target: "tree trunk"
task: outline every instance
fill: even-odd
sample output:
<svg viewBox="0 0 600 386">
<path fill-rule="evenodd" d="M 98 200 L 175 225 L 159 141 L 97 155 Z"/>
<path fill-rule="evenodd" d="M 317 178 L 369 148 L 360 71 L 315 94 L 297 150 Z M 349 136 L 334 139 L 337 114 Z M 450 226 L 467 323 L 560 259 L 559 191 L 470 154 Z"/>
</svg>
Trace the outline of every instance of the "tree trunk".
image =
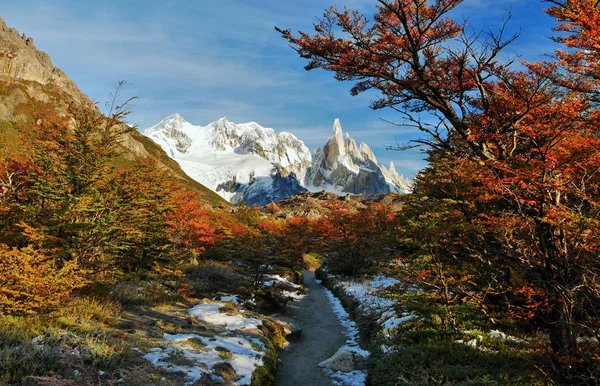
<svg viewBox="0 0 600 386">
<path fill-rule="evenodd" d="M 565 241 L 558 236 L 556 227 L 546 222 L 538 221 L 536 225 L 539 241 L 544 261 L 544 277 L 549 295 L 548 304 L 547 322 L 551 349 L 554 353 L 564 357 L 576 355 L 578 347 L 573 322 L 571 295 L 570 291 L 572 284 L 569 278 L 568 268 L 565 263 L 567 257 L 563 255 Z"/>
</svg>

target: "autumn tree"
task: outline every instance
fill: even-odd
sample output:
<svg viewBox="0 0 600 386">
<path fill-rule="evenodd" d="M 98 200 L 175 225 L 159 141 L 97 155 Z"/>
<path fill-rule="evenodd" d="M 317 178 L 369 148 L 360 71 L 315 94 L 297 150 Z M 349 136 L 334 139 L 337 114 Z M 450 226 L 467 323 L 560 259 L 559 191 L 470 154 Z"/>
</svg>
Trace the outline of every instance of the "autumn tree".
<svg viewBox="0 0 600 386">
<path fill-rule="evenodd" d="M 380 93 L 371 105 L 373 109 L 391 108 L 403 116 L 407 125 L 415 126 L 427 135 L 415 142 L 446 155 L 451 161 L 464 164 L 470 181 L 480 188 L 476 200 L 482 203 L 480 215 L 503 227 L 505 245 L 515 257 L 510 268 L 518 271 L 529 287 L 529 302 L 522 306 L 544 323 L 555 358 L 557 379 L 569 383 L 591 368 L 577 341 L 577 334 L 598 336 L 596 309 L 599 303 L 598 278 L 600 271 L 598 259 L 598 166 L 600 162 L 600 116 L 591 99 L 597 87 L 598 23 L 598 2 L 591 0 L 556 0 L 549 12 L 561 22 L 557 29 L 571 34 L 557 39 L 570 47 L 569 52 L 558 52 L 556 62 L 526 64 L 523 71 L 513 70 L 510 62 L 499 61 L 500 54 L 517 36 L 506 36 L 504 25 L 496 30 L 469 32 L 465 25 L 446 16 L 463 0 L 376 0 L 377 8 L 372 21 L 358 11 L 329 8 L 315 26 L 315 35 L 278 29 L 302 57 L 309 60 L 308 70 L 319 68 L 334 72 L 336 79 L 355 82 L 350 93 L 355 95 L 372 89 Z M 499 269 L 512 262 L 500 259 L 493 262 Z M 505 283 L 506 291 L 519 291 L 515 283 Z"/>
<path fill-rule="evenodd" d="M 93 107 L 73 102 L 64 110 L 54 102 L 29 100 L 17 106 L 16 111 L 25 117 L 21 122 L 25 151 L 30 155 L 29 160 L 31 166 L 27 175 L 28 185 L 26 191 L 30 201 L 27 206 L 27 217 L 23 220 L 32 226 L 45 229 L 47 248 L 57 247 L 56 253 L 67 259 L 76 259 L 85 264 L 89 264 L 103 257 L 104 253 L 102 245 L 111 235 L 105 228 L 111 214 L 106 202 L 109 176 L 114 172 L 114 163 L 119 151 L 119 138 L 128 129 L 121 121 L 130 113 L 125 104 L 113 107 L 109 116 L 105 116 Z"/>
<path fill-rule="evenodd" d="M 560 77 L 554 77 L 557 82 L 572 89 L 593 94 L 594 102 L 600 102 L 600 90 L 598 86 L 600 79 L 600 33 L 600 8 L 596 0 L 545 0 L 552 5 L 547 11 L 550 15 L 556 18 L 559 23 L 554 30 L 564 33 L 553 39 L 566 46 L 567 50 L 556 50 L 556 56 L 558 60 L 556 64 L 564 69 Z"/>
<path fill-rule="evenodd" d="M 118 169 L 109 180 L 109 184 L 112 188 L 107 196 L 108 207 L 114 220 L 110 223 L 113 228 L 113 234 L 111 240 L 105 245 L 113 250 L 112 256 L 114 265 L 122 270 L 131 271 L 150 268 L 156 262 L 168 263 L 172 261 L 176 253 L 172 253 L 173 242 L 169 237 L 169 227 L 167 223 L 167 215 L 174 205 L 172 197 L 182 189 L 180 185 L 172 181 L 172 176 L 160 167 L 156 160 L 148 157 L 137 160 L 136 164 L 128 167 Z"/>
<path fill-rule="evenodd" d="M 327 213 L 323 215 L 317 226 L 320 236 L 321 245 L 317 247 L 326 255 L 329 268 L 334 272 L 352 275 L 369 271 L 383 263 L 388 262 L 398 254 L 398 245 L 395 234 L 398 225 L 396 221 L 396 213 L 388 206 L 377 203 L 373 203 L 361 208 L 353 208 L 337 203 L 331 203 L 327 209 Z"/>
<path fill-rule="evenodd" d="M 172 209 L 165 213 L 165 219 L 167 220 L 168 234 L 182 257 L 187 257 L 191 263 L 197 264 L 198 259 L 202 257 L 207 247 L 214 245 L 221 236 L 215 228 L 212 217 L 213 211 L 200 201 L 198 192 L 193 192 L 183 191 L 176 194 L 171 205 Z"/>
</svg>

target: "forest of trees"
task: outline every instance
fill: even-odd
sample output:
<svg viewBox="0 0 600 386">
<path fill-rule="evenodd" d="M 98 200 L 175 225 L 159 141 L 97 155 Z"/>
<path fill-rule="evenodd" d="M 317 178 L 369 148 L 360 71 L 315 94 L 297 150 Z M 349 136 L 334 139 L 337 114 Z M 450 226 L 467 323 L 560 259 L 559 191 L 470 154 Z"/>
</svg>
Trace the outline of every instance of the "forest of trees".
<svg viewBox="0 0 600 386">
<path fill-rule="evenodd" d="M 564 47 L 543 63 L 502 62 L 501 55 L 518 36 L 505 36 L 506 26 L 478 32 L 447 16 L 463 0 L 409 1 L 377 0 L 377 10 L 372 20 L 357 11 L 329 8 L 315 26 L 314 34 L 278 29 L 303 58 L 309 59 L 308 70 L 319 68 L 335 73 L 335 79 L 355 82 L 350 93 L 354 95 L 373 89 L 379 94 L 372 104 L 373 109 L 390 108 L 428 136 L 415 142 L 428 148 L 430 166 L 419 176 L 418 193 L 426 198 L 419 208 L 435 214 L 417 213 L 424 220 L 416 226 L 431 254 L 418 274 L 434 288 L 446 287 L 444 296 L 470 300 L 485 308 L 496 307 L 531 328 L 548 332 L 556 380 L 578 383 L 597 375 L 597 358 L 586 349 L 588 343 L 580 343 L 580 336 L 599 338 L 600 274 L 599 246 L 600 113 L 598 99 L 600 84 L 600 6 L 596 0 L 548 0 L 547 12 L 557 20 L 555 41 Z M 438 213 L 445 213 L 442 224 Z"/>
</svg>

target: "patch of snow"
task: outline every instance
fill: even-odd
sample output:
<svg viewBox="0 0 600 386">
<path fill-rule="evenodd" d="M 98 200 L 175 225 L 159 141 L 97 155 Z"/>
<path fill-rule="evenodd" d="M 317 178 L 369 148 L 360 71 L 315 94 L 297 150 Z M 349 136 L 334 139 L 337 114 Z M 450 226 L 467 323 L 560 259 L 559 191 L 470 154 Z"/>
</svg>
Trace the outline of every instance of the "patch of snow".
<svg viewBox="0 0 600 386">
<path fill-rule="evenodd" d="M 258 339 L 238 336 L 224 337 L 220 336 L 206 337 L 194 334 L 178 334 L 174 335 L 164 334 L 164 340 L 173 344 L 166 348 L 152 348 L 143 357 L 155 366 L 163 368 L 168 371 L 184 373 L 190 384 L 200 380 L 204 374 L 209 374 L 214 381 L 223 381 L 211 372 L 218 363 L 229 363 L 240 378 L 234 385 L 250 385 L 252 374 L 256 368 L 263 364 L 264 353 L 266 349 L 263 343 Z M 182 357 L 196 364 L 188 366 L 182 365 L 176 365 L 169 362 L 175 357 Z M 191 338 L 201 342 L 202 347 L 192 346 L 188 342 Z M 231 358 L 224 358 L 219 354 L 225 350 L 230 353 Z M 255 347 L 259 347 L 262 351 L 257 351 Z"/>
<path fill-rule="evenodd" d="M 497 330 L 493 330 L 489 332 L 489 336 L 492 338 L 503 340 L 507 340 L 515 342 L 520 343 L 524 342 L 524 340 L 519 338 L 514 337 Z"/>
<path fill-rule="evenodd" d="M 271 279 L 264 282 L 264 286 L 271 287 L 278 284 L 283 284 L 290 287 L 298 289 L 302 288 L 301 287 L 300 285 L 293 283 L 286 278 L 283 277 L 279 275 L 277 275 L 267 274 L 263 276 L 267 279 Z"/>
<path fill-rule="evenodd" d="M 393 287 L 401 283 L 398 279 L 384 275 L 380 275 L 369 279 L 357 281 L 351 280 L 341 280 L 336 283 L 336 286 L 355 299 L 359 302 L 359 308 L 366 313 L 372 314 L 378 317 L 378 324 L 381 325 L 385 334 L 389 335 L 390 331 L 402 324 L 418 317 L 415 315 L 406 313 L 399 317 L 396 313 L 396 302 L 384 295 Z"/>
<path fill-rule="evenodd" d="M 469 340 L 465 340 L 459 339 L 460 340 L 455 340 L 454 343 L 467 345 L 467 346 L 475 348 L 477 348 L 477 344 L 478 340 L 476 339 Z"/>
<path fill-rule="evenodd" d="M 212 303 L 202 303 L 192 308 L 189 312 L 190 316 L 194 317 L 201 321 L 218 326 L 224 327 L 229 330 L 243 330 L 256 329 L 262 325 L 262 321 L 255 318 L 249 318 L 239 315 L 229 315 L 220 312 L 220 309 L 224 307 L 225 303 L 216 302 Z"/>
<path fill-rule="evenodd" d="M 235 295 L 230 295 L 228 296 L 222 296 L 220 297 L 220 301 L 225 302 L 230 301 L 237 305 L 241 304 L 240 303 L 238 297 Z"/>
<path fill-rule="evenodd" d="M 354 352 L 364 357 L 370 356 L 370 352 L 361 348 L 358 343 L 359 333 L 358 328 L 355 322 L 351 320 L 349 314 L 346 312 L 338 298 L 337 299 L 329 289 L 322 287 L 332 307 L 334 312 L 341 324 L 343 333 L 346 337 L 346 345 L 343 347 L 349 351 Z M 364 386 L 366 382 L 366 371 L 358 370 L 346 373 L 344 372 L 335 372 L 331 370 L 323 369 L 332 379 L 332 384 L 338 386 Z"/>
<path fill-rule="evenodd" d="M 333 309 L 334 314 L 336 315 L 342 326 L 342 330 L 347 339 L 344 347 L 351 351 L 366 357 L 370 355 L 368 351 L 360 348 L 358 341 L 359 335 L 359 331 L 355 322 L 349 318 L 351 317 L 346 311 L 338 298 L 327 288 L 323 287 L 323 289 Z"/>
<path fill-rule="evenodd" d="M 394 313 L 394 316 L 384 321 L 382 325 L 383 327 L 384 332 L 388 333 L 392 330 L 405 323 L 409 321 L 414 320 L 419 318 L 417 315 L 413 314 L 401 317 L 396 317 Z"/>
<path fill-rule="evenodd" d="M 381 295 L 382 292 L 400 283 L 397 279 L 381 275 L 371 279 L 362 281 L 339 281 L 337 285 L 348 295 L 353 297 L 359 302 L 361 307 L 370 312 L 383 313 L 395 305 L 394 301 Z"/>
<path fill-rule="evenodd" d="M 332 385 L 337 386 L 364 386 L 366 383 L 366 377 L 367 375 L 365 371 L 357 370 L 350 372 L 333 371 L 328 369 L 323 370 L 332 378 Z"/>
<path fill-rule="evenodd" d="M 294 292 L 285 290 L 281 293 L 283 297 L 288 297 L 296 301 L 298 300 L 302 300 L 305 296 L 306 298 L 306 294 L 302 294 L 297 291 Z"/>
</svg>

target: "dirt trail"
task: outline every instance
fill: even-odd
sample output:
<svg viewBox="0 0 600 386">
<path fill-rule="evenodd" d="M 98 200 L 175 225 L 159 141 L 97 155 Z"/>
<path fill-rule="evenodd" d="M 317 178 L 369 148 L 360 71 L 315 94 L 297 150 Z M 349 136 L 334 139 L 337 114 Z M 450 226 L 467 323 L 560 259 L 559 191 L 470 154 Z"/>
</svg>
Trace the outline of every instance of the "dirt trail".
<svg viewBox="0 0 600 386">
<path fill-rule="evenodd" d="M 304 271 L 304 284 L 308 291 L 308 295 L 301 301 L 289 305 L 287 315 L 304 324 L 304 329 L 300 337 L 290 342 L 290 346 L 280 353 L 280 361 L 276 377 L 276 386 L 323 386 L 332 384 L 332 379 L 325 374 L 322 369 L 318 367 L 318 363 L 330 357 L 346 342 L 342 334 L 340 323 L 334 314 L 322 287 L 314 281 L 314 272 Z"/>
</svg>

